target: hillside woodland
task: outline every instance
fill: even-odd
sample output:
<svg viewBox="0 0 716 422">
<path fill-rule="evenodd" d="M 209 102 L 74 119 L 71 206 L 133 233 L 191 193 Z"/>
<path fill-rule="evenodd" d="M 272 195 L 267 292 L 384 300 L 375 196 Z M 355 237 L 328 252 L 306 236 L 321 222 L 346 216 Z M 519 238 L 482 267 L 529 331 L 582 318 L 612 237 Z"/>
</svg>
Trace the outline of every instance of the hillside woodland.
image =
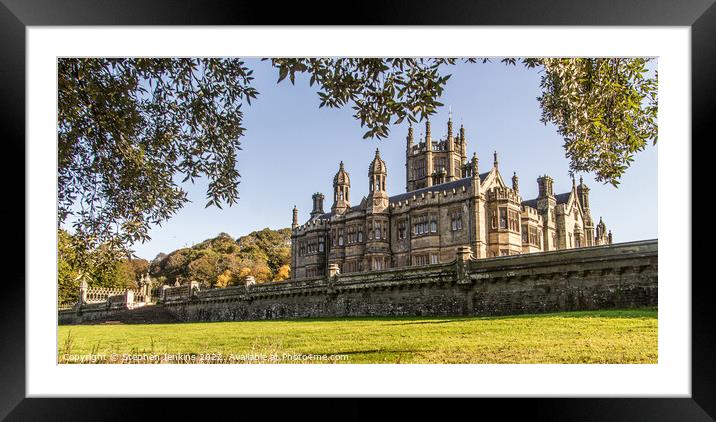
<svg viewBox="0 0 716 422">
<path fill-rule="evenodd" d="M 275 230 L 266 228 L 235 239 L 226 233 L 221 233 L 215 237 L 189 247 L 179 249 L 169 253 L 160 253 L 151 262 L 145 259 L 137 258 L 123 259 L 101 267 L 87 274 L 90 287 L 137 288 L 141 275 L 148 272 L 155 283 L 171 285 L 191 280 L 199 281 L 204 288 L 221 288 L 242 283 L 246 276 L 253 276 L 257 283 L 286 280 L 290 277 L 290 229 L 286 228 Z M 77 297 L 81 274 L 77 268 L 72 235 L 63 230 L 58 230 L 58 301 L 62 303 L 74 301 Z"/>
</svg>

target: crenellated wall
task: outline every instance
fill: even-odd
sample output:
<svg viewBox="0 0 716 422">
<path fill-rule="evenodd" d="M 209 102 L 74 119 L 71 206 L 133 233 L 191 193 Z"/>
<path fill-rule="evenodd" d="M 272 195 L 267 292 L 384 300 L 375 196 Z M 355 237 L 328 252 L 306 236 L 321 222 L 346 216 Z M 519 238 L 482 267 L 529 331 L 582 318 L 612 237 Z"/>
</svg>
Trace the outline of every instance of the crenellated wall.
<svg viewBox="0 0 716 422">
<path fill-rule="evenodd" d="M 351 274 L 256 285 L 197 291 L 191 297 L 177 298 L 165 303 L 164 307 L 181 321 L 219 321 L 317 317 L 495 315 L 656 306 L 658 289 L 658 241 L 650 240 L 603 246 L 482 259 L 470 259 L 469 248 L 459 248 L 456 260 L 451 263 L 395 270 Z"/>
</svg>

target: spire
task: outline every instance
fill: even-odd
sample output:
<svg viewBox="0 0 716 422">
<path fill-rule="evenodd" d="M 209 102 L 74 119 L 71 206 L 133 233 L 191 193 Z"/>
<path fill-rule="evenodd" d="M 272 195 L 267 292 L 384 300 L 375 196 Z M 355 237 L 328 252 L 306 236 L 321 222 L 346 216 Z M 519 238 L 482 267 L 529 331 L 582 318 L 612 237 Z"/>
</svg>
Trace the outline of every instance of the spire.
<svg viewBox="0 0 716 422">
<path fill-rule="evenodd" d="M 580 180 L 579 178 L 580 182 L 580 186 L 583 185 L 583 178 L 581 174 L 580 176 Z"/>
<path fill-rule="evenodd" d="M 494 159 L 493 164 L 494 168 L 497 168 L 498 166 L 498 156 L 497 151 L 494 151 Z"/>
<path fill-rule="evenodd" d="M 518 184 L 519 180 L 517 174 L 516 176 L 516 172 L 513 173 L 512 182 L 512 186 L 513 190 L 517 193 L 519 193 L 519 186 Z"/>
<path fill-rule="evenodd" d="M 431 150 L 430 142 L 431 140 L 431 126 L 429 118 L 428 120 L 427 118 L 425 128 L 426 132 L 425 137 L 426 141 L 428 144 L 427 146 L 429 147 L 428 150 Z"/>
<path fill-rule="evenodd" d="M 407 141 L 407 146 L 410 147 L 413 145 L 413 132 L 412 123 L 411 123 L 408 129 L 408 134 L 406 139 Z"/>
<path fill-rule="evenodd" d="M 375 156 L 371 163 L 369 167 L 369 175 L 378 174 L 387 174 L 387 168 L 384 162 L 380 156 L 379 149 L 376 149 Z"/>
<path fill-rule="evenodd" d="M 461 124 L 459 132 L 460 141 L 464 143 L 465 141 L 465 129 L 462 123 Z"/>
<path fill-rule="evenodd" d="M 574 175 L 572 175 L 572 190 L 576 190 L 576 184 Z"/>
</svg>

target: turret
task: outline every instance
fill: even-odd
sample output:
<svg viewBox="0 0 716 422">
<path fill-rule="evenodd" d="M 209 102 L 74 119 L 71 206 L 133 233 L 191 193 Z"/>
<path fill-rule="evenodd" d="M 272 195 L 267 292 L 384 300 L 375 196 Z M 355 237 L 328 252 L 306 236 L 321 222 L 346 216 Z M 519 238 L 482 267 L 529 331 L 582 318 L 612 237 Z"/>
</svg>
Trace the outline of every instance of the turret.
<svg viewBox="0 0 716 422">
<path fill-rule="evenodd" d="M 324 196 L 322 193 L 316 193 L 312 196 L 313 202 L 313 208 L 311 214 L 311 219 L 313 219 L 323 214 L 324 214 L 323 206 Z"/>
<path fill-rule="evenodd" d="M 447 160 L 447 180 L 454 180 L 454 177 L 457 170 L 454 163 L 453 157 L 453 153 L 455 149 L 453 134 L 453 127 L 451 111 L 449 117 L 447 124 L 447 146 L 449 154 Z"/>
<path fill-rule="evenodd" d="M 345 171 L 343 162 L 341 160 L 338 171 L 334 178 L 333 184 L 334 192 L 334 200 L 332 208 L 331 208 L 334 214 L 343 214 L 350 206 L 350 179 L 349 174 Z"/>
<path fill-rule="evenodd" d="M 425 139 L 426 157 L 425 161 L 426 167 L 425 166 L 427 176 L 426 185 L 431 187 L 433 184 L 432 178 L 433 170 L 433 158 L 431 130 L 430 120 L 428 119 L 425 126 L 426 132 Z"/>
<path fill-rule="evenodd" d="M 386 189 L 387 168 L 384 161 L 382 160 L 378 149 L 376 149 L 375 156 L 369 167 L 369 192 L 368 199 L 372 204 L 373 206 L 384 207 L 388 207 L 388 197 Z"/>
<path fill-rule="evenodd" d="M 519 183 L 518 185 L 519 180 L 517 174 L 516 176 L 516 172 L 513 173 L 512 182 L 512 189 L 517 193 L 519 193 Z"/>
<path fill-rule="evenodd" d="M 559 248 L 559 242 L 556 238 L 556 199 L 553 192 L 553 179 L 547 175 L 543 175 L 537 179 L 538 186 L 537 209 L 543 219 L 544 224 L 543 231 L 543 250 L 547 251 L 551 250 L 555 250 Z"/>
<path fill-rule="evenodd" d="M 589 192 L 590 190 L 587 185 L 585 185 L 581 176 L 580 177 L 580 183 L 577 187 L 577 195 L 581 205 L 584 210 L 589 210 Z"/>
<path fill-rule="evenodd" d="M 463 125 L 461 123 L 459 134 L 461 153 L 461 158 L 463 163 L 466 163 L 467 158 L 466 153 L 467 155 L 467 148 L 466 143 L 467 145 L 465 134 L 465 129 Z"/>
<path fill-rule="evenodd" d="M 611 231 L 607 232 L 606 226 L 601 216 L 599 222 L 596 227 L 595 244 L 598 245 L 605 245 L 611 243 Z"/>
<path fill-rule="evenodd" d="M 410 162 L 411 162 L 410 158 L 413 146 L 413 128 L 411 123 L 408 129 L 408 133 L 406 139 L 406 160 L 405 164 L 406 170 L 406 192 L 410 190 L 410 173 L 411 175 Z"/>
<path fill-rule="evenodd" d="M 471 181 L 474 194 L 477 195 L 480 191 L 480 181 L 478 165 L 478 159 L 476 151 L 468 165 L 469 171 L 472 181 Z"/>
<path fill-rule="evenodd" d="M 294 204 L 293 210 L 292 229 L 296 229 L 299 226 L 298 221 L 298 210 L 296 206 Z"/>
<path fill-rule="evenodd" d="M 494 151 L 493 167 L 496 169 L 498 168 L 498 156 L 497 151 Z"/>
<path fill-rule="evenodd" d="M 589 198 L 589 188 L 584 183 L 582 176 L 580 176 L 580 182 L 577 188 L 577 197 L 583 210 L 584 220 L 585 236 L 587 240 L 587 246 L 593 246 L 595 242 L 595 237 L 594 226 L 590 211 Z"/>
</svg>

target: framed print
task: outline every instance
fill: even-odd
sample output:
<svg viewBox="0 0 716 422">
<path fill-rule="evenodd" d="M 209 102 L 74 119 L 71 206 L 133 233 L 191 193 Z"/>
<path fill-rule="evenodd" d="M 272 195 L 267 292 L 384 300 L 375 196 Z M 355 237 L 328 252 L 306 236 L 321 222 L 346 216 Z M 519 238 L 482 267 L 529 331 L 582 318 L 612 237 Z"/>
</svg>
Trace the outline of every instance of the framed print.
<svg viewBox="0 0 716 422">
<path fill-rule="evenodd" d="M 363 4 L 341 17 L 331 6 L 200 3 L 135 4 L 66 2 L 59 5 L 2 0 L 3 121 L 11 157 L 24 155 L 25 196 L 19 183 L 8 183 L 11 229 L 24 220 L 24 267 L 15 264 L 5 286 L 0 398 L 0 414 L 10 420 L 138 414 L 154 417 L 182 411 L 188 397 L 465 397 L 467 407 L 487 406 L 512 416 L 554 419 L 664 419 L 711 420 L 715 412 L 711 286 L 692 271 L 694 241 L 708 238 L 703 230 L 692 236 L 692 199 L 709 193 L 691 186 L 712 176 L 692 177 L 692 150 L 711 125 L 716 8 L 708 2 L 669 4 L 566 2 L 493 5 L 412 3 Z M 363 416 L 371 415 L 361 403 L 334 401 L 318 405 L 336 413 L 352 407 Z M 232 410 L 235 400 L 198 405 L 209 415 Z M 143 397 L 173 398 L 147 404 Z M 421 413 L 425 403 L 409 405 Z M 243 405 L 266 407 L 261 400 Z"/>
</svg>

